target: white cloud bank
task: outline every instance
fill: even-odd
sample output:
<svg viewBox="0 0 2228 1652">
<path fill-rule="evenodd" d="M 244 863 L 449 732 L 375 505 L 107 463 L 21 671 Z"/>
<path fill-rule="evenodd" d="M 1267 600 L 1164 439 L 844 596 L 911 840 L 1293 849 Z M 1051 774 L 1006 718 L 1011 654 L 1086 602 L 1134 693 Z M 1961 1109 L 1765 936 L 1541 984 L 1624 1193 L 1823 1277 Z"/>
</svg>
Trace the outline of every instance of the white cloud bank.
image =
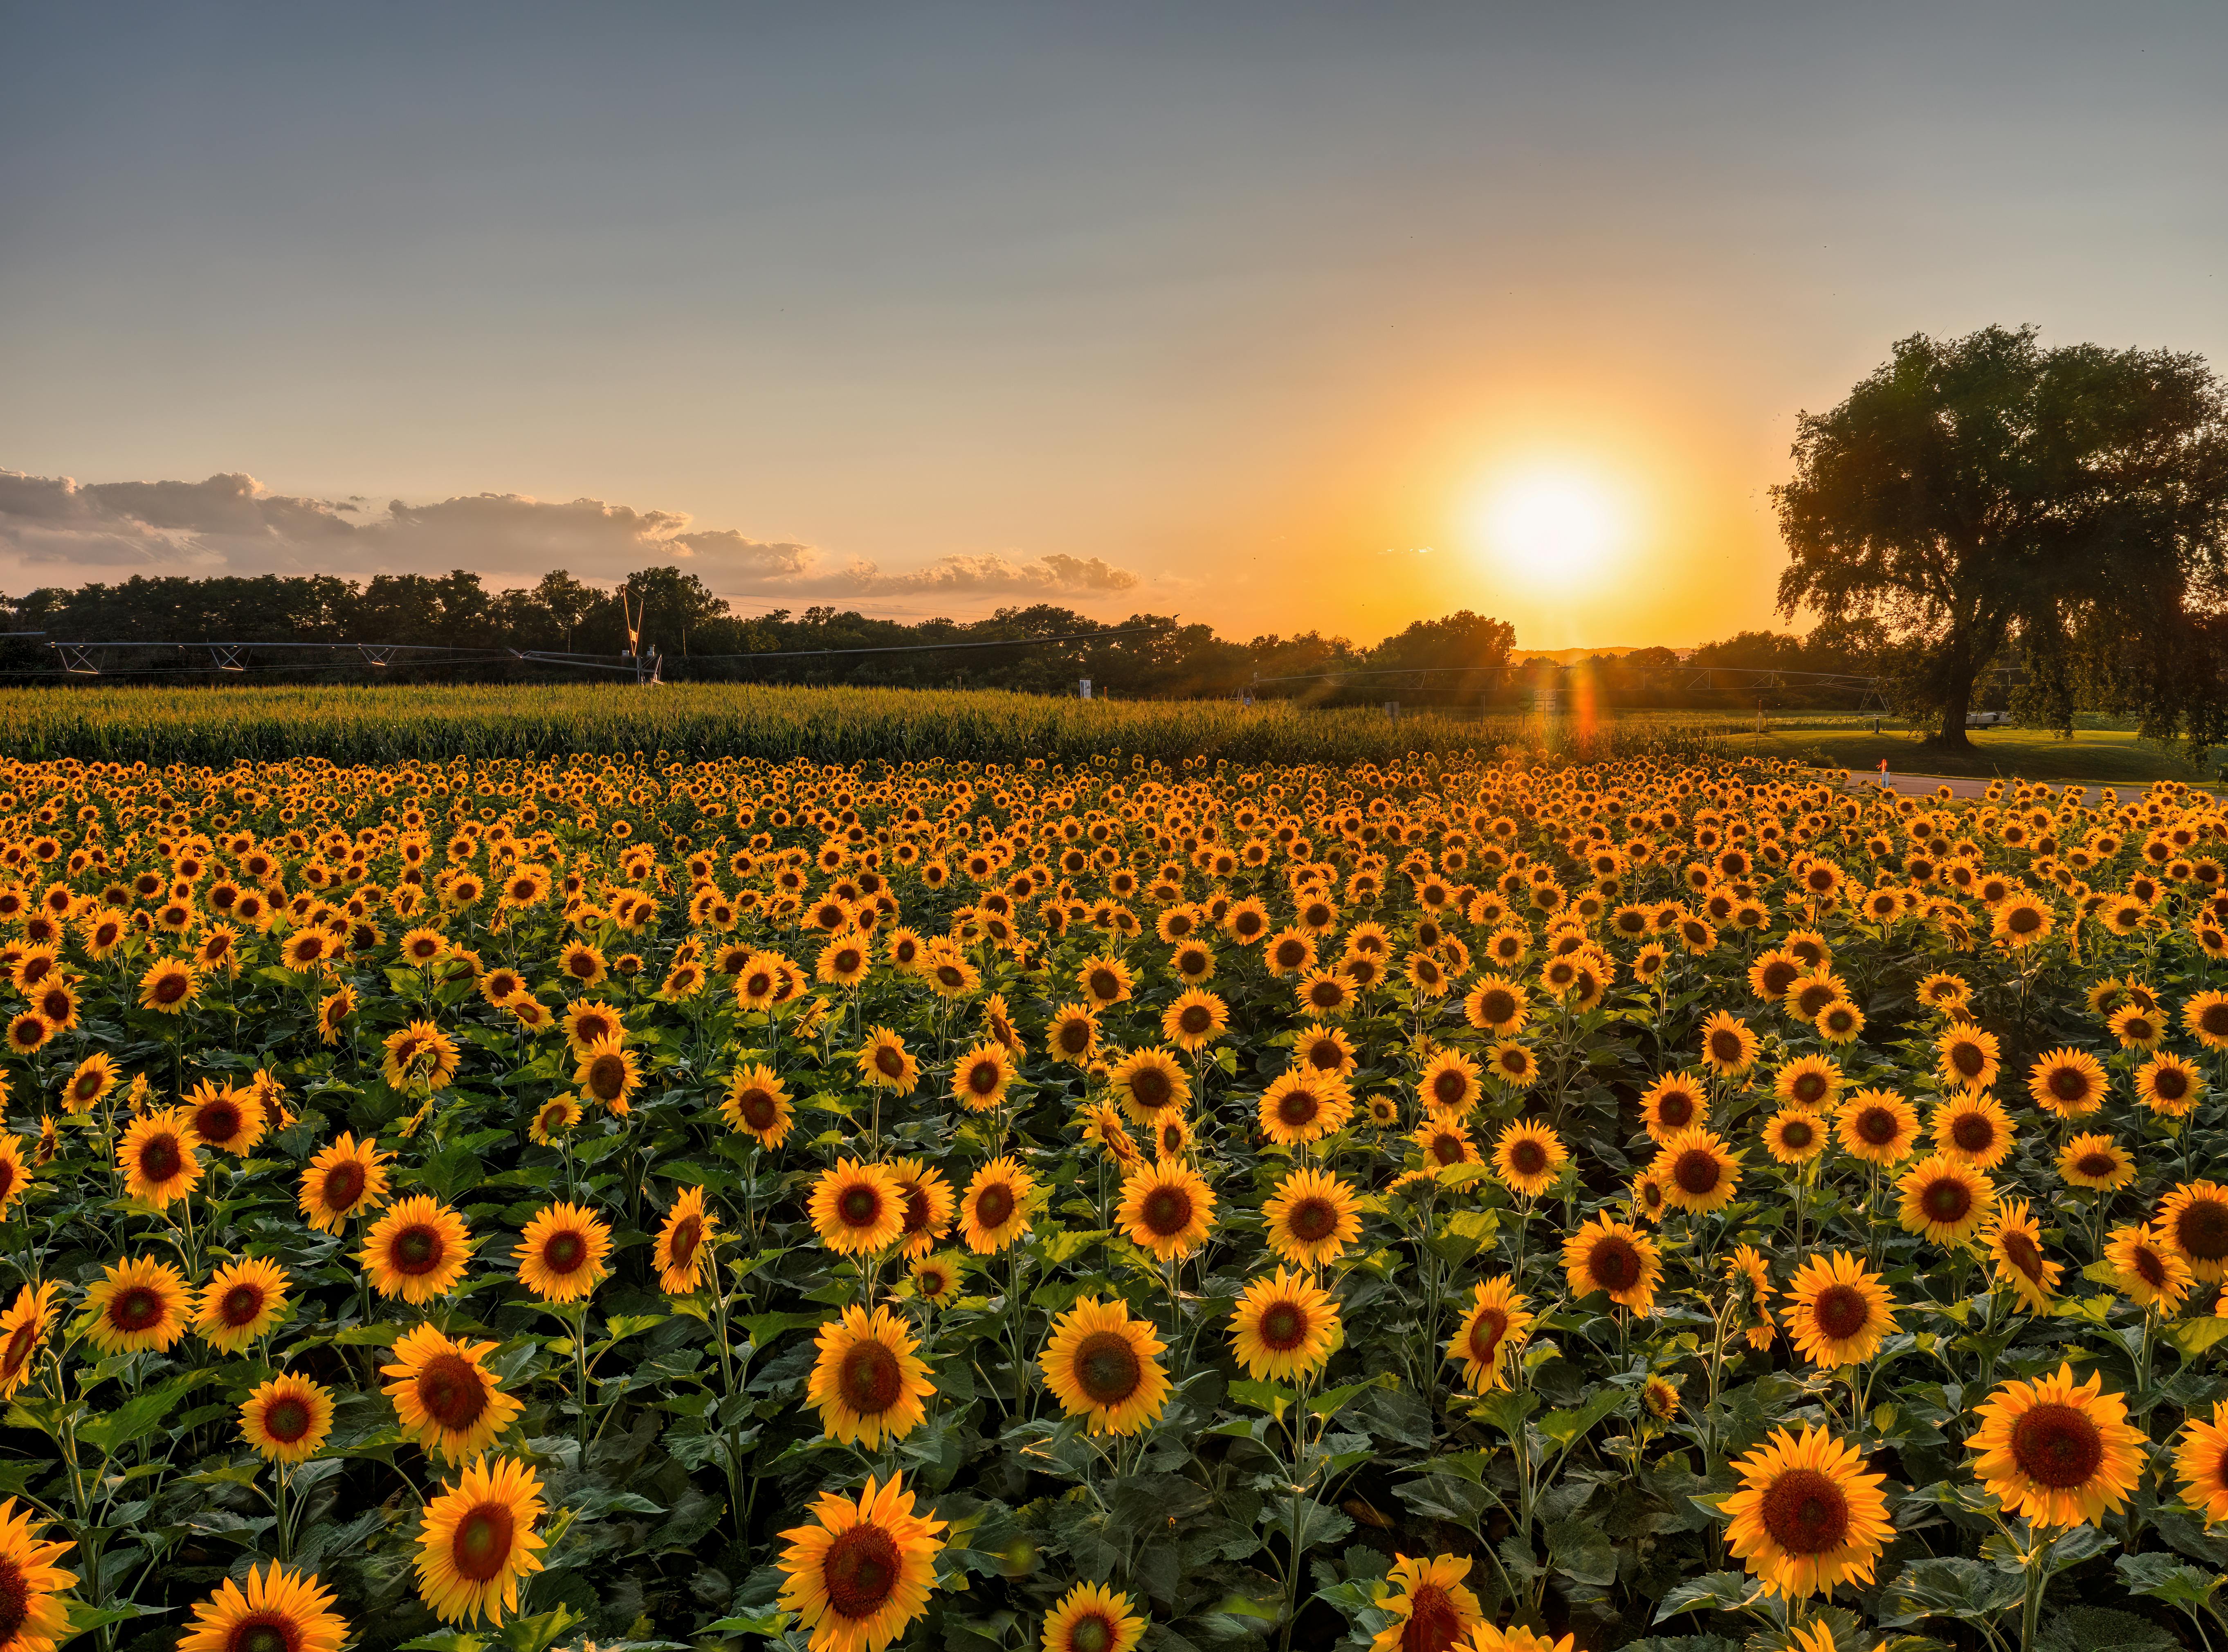
<svg viewBox="0 0 2228 1652">
<path fill-rule="evenodd" d="M 526 582 L 554 567 L 607 582 L 650 564 L 676 564 L 721 594 L 803 599 L 855 599 L 917 594 L 1085 596 L 1129 591 L 1141 583 L 1138 574 L 1103 560 L 1053 552 L 1022 560 L 996 553 L 946 556 L 917 569 L 889 571 L 857 556 L 836 561 L 805 544 L 756 541 L 732 529 L 698 529 L 684 512 L 641 511 L 588 498 L 560 503 L 503 493 L 459 496 L 419 506 L 394 500 L 381 512 L 361 504 L 272 494 L 245 473 L 216 475 L 200 482 L 80 483 L 0 470 L 0 574 L 16 588 L 125 579 L 133 574 L 329 573 L 359 579 L 377 573 L 478 572 L 494 586 Z"/>
</svg>

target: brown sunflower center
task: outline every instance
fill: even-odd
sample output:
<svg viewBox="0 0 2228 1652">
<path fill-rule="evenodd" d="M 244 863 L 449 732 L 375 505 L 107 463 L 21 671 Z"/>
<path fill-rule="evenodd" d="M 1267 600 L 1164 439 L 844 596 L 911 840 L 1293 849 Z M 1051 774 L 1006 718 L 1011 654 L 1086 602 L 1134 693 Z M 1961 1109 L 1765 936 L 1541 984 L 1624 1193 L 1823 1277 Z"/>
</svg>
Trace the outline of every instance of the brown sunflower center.
<svg viewBox="0 0 2228 1652">
<path fill-rule="evenodd" d="M 223 1324 L 229 1329 L 241 1329 L 250 1324 L 263 1312 L 266 1295 L 261 1287 L 243 1282 L 234 1284 L 223 1293 L 219 1304 L 219 1316 Z"/>
<path fill-rule="evenodd" d="M 107 1316 L 110 1323 L 120 1330 L 135 1333 L 146 1330 L 160 1322 L 164 1316 L 164 1300 L 158 1291 L 145 1285 L 132 1285 L 122 1290 L 111 1298 Z"/>
<path fill-rule="evenodd" d="M 893 1594 L 902 1577 L 902 1559 L 897 1542 L 891 1534 L 876 1524 L 862 1523 L 846 1529 L 831 1542 L 822 1564 L 822 1576 L 831 1609 L 841 1617 L 856 1620 L 873 1617 Z"/>
<path fill-rule="evenodd" d="M 2228 1202 L 2217 1199 L 2202 1198 L 2191 1200 L 2174 1218 L 2173 1231 L 2176 1243 L 2192 1258 L 2204 1262 L 2218 1262 L 2228 1257 Z"/>
<path fill-rule="evenodd" d="M 2151 1075 L 2150 1084 L 2153 1093 L 2166 1102 L 2179 1102 L 2189 1095 L 2192 1087 L 2190 1077 L 2186 1071 L 2177 1066 L 2162 1066 Z"/>
<path fill-rule="evenodd" d="M 350 1159 L 334 1165 L 325 1172 L 321 1196 L 327 1207 L 336 1211 L 346 1211 L 354 1206 L 363 1193 L 368 1178 L 361 1162 Z"/>
<path fill-rule="evenodd" d="M 2054 1097 L 2063 1102 L 2075 1102 L 2085 1098 L 2089 1092 L 2089 1083 L 2086 1076 L 2079 1067 L 2070 1066 L 2061 1066 L 2052 1069 L 2048 1077 L 2048 1087 Z"/>
<path fill-rule="evenodd" d="M 561 1230 L 548 1238 L 544 1244 L 541 1258 L 545 1268 L 554 1273 L 569 1274 L 579 1271 L 586 1259 L 587 1245 L 582 1234 L 571 1230 Z"/>
<path fill-rule="evenodd" d="M 1537 1140 L 1527 1137 L 1521 1138 L 1512 1144 L 1509 1157 L 1510 1167 L 1516 1174 L 1528 1178 L 1544 1174 L 1548 1167 L 1548 1156 L 1545 1145 Z"/>
<path fill-rule="evenodd" d="M 451 1542 L 452 1564 L 462 1576 L 472 1583 L 485 1584 L 501 1573 L 512 1557 L 515 1531 L 515 1516 L 510 1508 L 500 1502 L 484 1502 L 475 1505 L 458 1523 Z"/>
<path fill-rule="evenodd" d="M 1796 1468 L 1779 1474 L 1765 1491 L 1758 1508 L 1761 1521 L 1775 1543 L 1789 1554 L 1806 1556 L 1830 1551 L 1847 1540 L 1851 1523 L 1849 1506 L 1845 1494 L 1833 1478 L 1815 1469 Z"/>
<path fill-rule="evenodd" d="M 2030 1281 L 2039 1283 L 2044 1276 L 2044 1262 L 2039 1248 L 2026 1233 L 2011 1229 L 2001 1234 L 2000 1242 L 2003 1253 L 2015 1269 Z"/>
<path fill-rule="evenodd" d="M 2076 1160 L 2075 1168 L 2081 1175 L 2093 1179 L 2104 1180 L 2115 1175 L 2118 1165 L 2113 1156 L 2101 1151 L 2090 1151 L 2081 1156 Z"/>
<path fill-rule="evenodd" d="M 1343 1066 L 1341 1048 L 1335 1041 L 1326 1038 L 1315 1041 L 1309 1047 L 1307 1059 L 1310 1066 L 1320 1071 L 1336 1071 Z"/>
<path fill-rule="evenodd" d="M 2138 1245 L 2131 1248 L 2131 1261 L 2136 1274 L 2148 1288 L 2156 1290 L 2167 1284 L 2167 1271 L 2159 1254 L 2148 1245 Z"/>
<path fill-rule="evenodd" d="M 1896 1114 L 1889 1108 L 1873 1106 L 1862 1109 L 1856 1118 L 1856 1135 L 1869 1145 L 1882 1148 L 1894 1142 L 1899 1133 L 1900 1124 Z"/>
<path fill-rule="evenodd" d="M 1001 1088 L 1004 1071 L 997 1061 L 986 1060 L 974 1063 L 969 1069 L 966 1081 L 968 1089 L 975 1095 L 983 1097 L 994 1096 Z"/>
<path fill-rule="evenodd" d="M 1058 1031 L 1058 1040 L 1062 1053 L 1069 1055 L 1079 1055 L 1089 1047 L 1092 1030 L 1089 1023 L 1079 1019 L 1072 1019 L 1062 1023 Z"/>
<path fill-rule="evenodd" d="M 438 1230 L 424 1224 L 413 1224 L 400 1230 L 390 1245 L 390 1266 L 396 1271 L 413 1277 L 428 1273 L 441 1263 L 446 1248 Z"/>
<path fill-rule="evenodd" d="M 1972 1041 L 1960 1040 L 1952 1043 L 1949 1053 L 1950 1065 L 1958 1074 L 1969 1080 L 1975 1079 L 1986 1066 L 1986 1053 L 1979 1044 Z"/>
<path fill-rule="evenodd" d="M 1303 1088 L 1296 1087 L 1287 1091 L 1277 1099 L 1277 1111 L 1279 1122 L 1289 1127 L 1297 1128 L 1311 1123 L 1321 1111 L 1321 1103 L 1314 1093 Z"/>
<path fill-rule="evenodd" d="M 1153 1188 L 1140 1203 L 1140 1221 L 1155 1234 L 1166 1239 L 1181 1233 L 1192 1225 L 1195 1204 L 1189 1191 L 1179 1186 L 1164 1184 Z"/>
<path fill-rule="evenodd" d="M 589 1065 L 584 1085 L 598 1100 L 608 1103 L 617 1100 L 624 1094 L 627 1085 L 627 1076 L 624 1057 L 615 1053 L 607 1052 L 595 1057 Z"/>
<path fill-rule="evenodd" d="M 701 1239 L 702 1223 L 699 1217 L 689 1215 L 682 1218 L 675 1223 L 669 1237 L 669 1252 L 672 1267 L 684 1268 L 689 1265 Z"/>
<path fill-rule="evenodd" d="M 1691 1197 L 1704 1197 L 1717 1190 L 1724 1178 L 1722 1167 L 1715 1156 L 1705 1148 L 1688 1148 L 1681 1153 L 1672 1167 L 1672 1176 L 1683 1193 Z"/>
<path fill-rule="evenodd" d="M 1002 1182 L 992 1182 L 980 1190 L 976 1201 L 976 1225 L 988 1229 L 995 1230 L 1003 1226 L 1015 1214 L 1016 1202 L 1012 1188 Z"/>
<path fill-rule="evenodd" d="M 1659 1098 L 1657 1107 L 1658 1122 L 1664 1127 L 1675 1130 L 1684 1127 L 1693 1121 L 1695 1114 L 1693 1098 L 1685 1092 L 1674 1089 L 1665 1092 Z"/>
<path fill-rule="evenodd" d="M 181 1173 L 183 1162 L 182 1147 L 176 1137 L 167 1134 L 150 1137 L 142 1146 L 139 1156 L 141 1174 L 144 1180 L 155 1183 L 165 1182 Z"/>
<path fill-rule="evenodd" d="M 1133 1099 L 1142 1108 L 1154 1110 L 1168 1104 L 1173 1095 L 1173 1088 L 1166 1073 L 1158 1067 L 1148 1066 L 1141 1068 L 1131 1075 L 1129 1086 Z"/>
<path fill-rule="evenodd" d="M 300 1652 L 303 1638 L 300 1627 L 290 1616 L 270 1610 L 256 1611 L 236 1623 L 227 1630 L 223 1642 L 223 1652 Z"/>
<path fill-rule="evenodd" d="M 1471 1357 L 1480 1363 L 1491 1364 L 1495 1359 L 1501 1343 L 1507 1333 L 1508 1319 L 1506 1315 L 1495 1309 L 1483 1308 L 1478 1310 L 1473 1320 L 1468 1339 L 1468 1347 Z"/>
<path fill-rule="evenodd" d="M 1178 1018 L 1181 1029 L 1188 1036 L 1199 1036 L 1208 1031 L 1213 1024 L 1213 1013 L 1204 1005 L 1194 1004 L 1186 1007 Z"/>
<path fill-rule="evenodd" d="M 883 1213 L 883 1200 L 879 1191 L 873 1186 L 862 1182 L 853 1184 L 842 1191 L 836 1206 L 838 1216 L 845 1226 L 856 1228 L 872 1227 L 880 1221 Z"/>
<path fill-rule="evenodd" d="M 1636 1245 L 1622 1234 L 1612 1234 L 1597 1240 L 1587 1255 L 1587 1269 L 1600 1288 L 1613 1293 L 1632 1290 L 1639 1282 L 1642 1274 L 1642 1260 Z"/>
<path fill-rule="evenodd" d="M 1996 1134 L 1994 1125 L 1984 1113 L 1967 1112 L 1958 1115 L 1951 1124 L 1950 1141 L 1961 1151 L 1976 1155 L 1986 1151 L 1994 1145 Z"/>
<path fill-rule="evenodd" d="M 764 1130 L 772 1128 L 778 1119 L 778 1107 L 771 1093 L 763 1087 L 753 1086 L 744 1091 L 738 1099 L 738 1110 L 746 1124 L 754 1130 Z"/>
<path fill-rule="evenodd" d="M 415 1385 L 417 1399 L 430 1418 L 441 1427 L 454 1432 L 469 1430 L 487 1410 L 490 1398 L 489 1386 L 485 1374 L 459 1354 L 444 1351 L 426 1361 L 419 1370 Z"/>
<path fill-rule="evenodd" d="M 1815 1138 L 1815 1132 L 1812 1125 L 1805 1119 L 1796 1118 L 1788 1120 L 1782 1125 L 1780 1136 L 1783 1145 L 1792 1150 L 1800 1151 L 1810 1148 Z"/>
<path fill-rule="evenodd" d="M 1318 1196 L 1311 1196 L 1296 1201 L 1287 1212 L 1286 1225 L 1295 1237 L 1307 1243 L 1319 1242 L 1334 1233 L 1337 1224 L 1336 1212 L 1329 1201 Z"/>
<path fill-rule="evenodd" d="M 1088 1399 L 1100 1407 L 1112 1407 L 1130 1399 L 1143 1380 L 1143 1367 L 1136 1350 L 1126 1338 L 1111 1331 L 1098 1331 L 1085 1338 L 1073 1354 L 1072 1369 L 1077 1385 Z"/>
<path fill-rule="evenodd" d="M 1974 1201 L 1971 1188 L 1956 1178 L 1943 1177 L 1929 1181 L 1921 1191 L 1918 1201 L 1920 1208 L 1930 1220 L 1938 1225 L 1953 1226 L 1964 1220 L 1973 1209 Z"/>
<path fill-rule="evenodd" d="M 1103 1612 L 1092 1611 L 1087 1615 L 1070 1621 L 1066 1630 L 1063 1645 L 1065 1652 L 1110 1652 L 1116 1641 L 1116 1626 Z"/>
<path fill-rule="evenodd" d="M 898 1403 L 902 1389 L 902 1370 L 897 1355 L 883 1342 L 871 1338 L 857 1342 L 842 1355 L 839 1373 L 841 1391 L 853 1409 L 863 1414 L 877 1415 Z"/>
<path fill-rule="evenodd" d="M 1308 1316 L 1297 1303 L 1280 1301 L 1272 1304 L 1263 1315 L 1260 1322 L 1260 1336 L 1265 1345 L 1278 1352 L 1287 1352 L 1300 1346 L 1306 1340 L 1309 1329 Z"/>
<path fill-rule="evenodd" d="M 304 1437 L 310 1431 L 311 1418 L 310 1407 L 300 1399 L 289 1396 L 276 1399 L 265 1412 L 261 1421 L 264 1432 L 282 1444 L 291 1445 Z"/>
<path fill-rule="evenodd" d="M 1813 1318 L 1826 1336 L 1835 1341 L 1845 1341 L 1861 1334 L 1872 1322 L 1873 1309 L 1868 1297 L 1853 1284 L 1844 1283 L 1829 1285 L 1817 1296 L 1813 1303 Z"/>
<path fill-rule="evenodd" d="M 2065 1489 L 2084 1485 L 2100 1469 L 2106 1455 L 2103 1437 L 2095 1422 L 2084 1411 L 2063 1403 L 2049 1402 L 2032 1406 L 2013 1424 L 2008 1444 L 2015 1463 L 2028 1478 L 2052 1489 Z"/>
<path fill-rule="evenodd" d="M 1463 1630 L 1463 1619 L 1454 1600 L 1444 1587 L 1428 1581 L 1413 1588 L 1410 1594 L 1410 1613 L 1399 1639 L 1400 1652 L 1450 1652 L 1457 1645 Z"/>
</svg>

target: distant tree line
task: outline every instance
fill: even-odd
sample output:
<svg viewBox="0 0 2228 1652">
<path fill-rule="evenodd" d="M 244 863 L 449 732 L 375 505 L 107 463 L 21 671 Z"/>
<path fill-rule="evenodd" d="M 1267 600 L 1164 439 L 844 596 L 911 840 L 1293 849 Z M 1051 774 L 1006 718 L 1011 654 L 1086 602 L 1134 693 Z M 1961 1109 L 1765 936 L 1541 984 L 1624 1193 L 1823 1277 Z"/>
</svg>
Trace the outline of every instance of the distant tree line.
<svg viewBox="0 0 2228 1652">
<path fill-rule="evenodd" d="M 0 598 L 8 628 L 72 643 L 380 643 L 478 651 L 620 656 L 656 650 L 666 679 L 925 688 L 991 688 L 1065 695 L 1089 678 L 1096 693 L 1143 699 L 1252 695 L 1317 704 L 1525 707 L 1544 694 L 1589 692 L 1610 706 L 1681 706 L 1850 704 L 1851 691 L 1802 685 L 1693 687 L 1700 665 L 1792 673 L 1865 672 L 1871 638 L 1861 627 L 1797 636 L 1750 631 L 1685 654 L 1655 647 L 1563 665 L 1545 659 L 1510 665 L 1517 638 L 1511 624 L 1466 611 L 1416 622 L 1372 647 L 1318 631 L 1230 641 L 1208 626 L 1145 613 L 1104 623 L 1052 603 L 1006 607 L 979 621 L 879 619 L 828 605 L 740 615 L 694 575 L 669 567 L 642 570 L 610 591 L 557 570 L 529 587 L 490 591 L 476 573 L 377 575 L 361 582 L 332 575 L 130 579 L 120 583 L 38 588 L 19 599 Z M 377 673 L 385 681 L 579 680 L 592 674 L 550 663 L 496 660 L 464 666 L 415 663 L 406 654 Z M 208 656 L 141 647 L 106 657 L 117 680 L 207 676 Z M 246 656 L 245 677 L 315 679 L 304 657 L 276 651 Z M 54 653 L 34 639 L 0 644 L 0 674 L 51 669 Z M 1030 645 L 885 653 L 855 651 L 1005 642 Z M 331 669 L 360 676 L 374 669 L 343 656 Z M 54 682 L 14 674 L 0 680 Z"/>
</svg>

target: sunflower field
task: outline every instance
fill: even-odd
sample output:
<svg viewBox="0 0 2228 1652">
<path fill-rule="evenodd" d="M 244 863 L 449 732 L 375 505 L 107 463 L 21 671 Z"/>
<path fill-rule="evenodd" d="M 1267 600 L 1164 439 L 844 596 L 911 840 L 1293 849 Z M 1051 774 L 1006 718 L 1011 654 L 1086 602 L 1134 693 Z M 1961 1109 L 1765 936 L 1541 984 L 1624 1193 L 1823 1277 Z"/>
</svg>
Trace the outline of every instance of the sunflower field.
<svg viewBox="0 0 2228 1652">
<path fill-rule="evenodd" d="M 1798 768 L 1636 757 L 1590 765 L 1412 752 L 1342 765 L 1175 758 L 826 762 L 658 753 L 157 766 L 61 758 L 1 763 L 0 1652 L 503 1648 L 1437 1652 L 2018 1652 L 2228 1648 L 2228 1188 L 2213 1179 L 2228 1142 L 2228 810 L 2206 792 L 2002 785 L 1974 804 L 1848 791 Z"/>
</svg>

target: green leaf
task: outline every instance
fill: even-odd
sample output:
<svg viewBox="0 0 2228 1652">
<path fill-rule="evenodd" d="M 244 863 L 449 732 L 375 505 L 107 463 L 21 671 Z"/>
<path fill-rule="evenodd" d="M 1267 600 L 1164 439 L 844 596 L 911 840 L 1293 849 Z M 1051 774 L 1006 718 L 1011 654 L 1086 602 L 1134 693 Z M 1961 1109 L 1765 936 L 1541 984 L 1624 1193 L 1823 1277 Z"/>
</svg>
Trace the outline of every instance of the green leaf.
<svg viewBox="0 0 2228 1652">
<path fill-rule="evenodd" d="M 1513 1439 L 1540 1405 L 1539 1396 L 1531 1391 L 1500 1390 L 1477 1402 L 1476 1409 L 1480 1418 Z"/>
<path fill-rule="evenodd" d="M 2055 1615 L 2043 1628 L 2036 1641 L 2036 1652 L 2180 1652 L 2180 1642 L 2160 1624 L 2131 1613 L 2110 1608 L 2077 1605 Z"/>
<path fill-rule="evenodd" d="M 754 1346 L 763 1348 L 790 1330 L 818 1328 L 826 1322 L 827 1316 L 791 1312 L 772 1312 L 739 1318 L 733 1322 L 739 1326 Z"/>
<path fill-rule="evenodd" d="M 1882 1628 L 1905 1627 L 1936 1615 L 1976 1621 L 1988 1619 L 2020 1604 L 2024 1596 L 2023 1577 L 1964 1558 L 1921 1559 L 1912 1562 L 1889 1580 L 1881 1593 L 1879 1622 Z"/>
<path fill-rule="evenodd" d="M 2167 1336 L 2185 1361 L 2194 1359 L 2228 1336 L 2228 1316 L 2211 1316 L 2175 1322 L 2167 1328 Z"/>
<path fill-rule="evenodd" d="M 195 1388 L 216 1379 L 216 1371 L 207 1369 L 193 1372 L 125 1402 L 115 1410 L 79 1425 L 78 1438 L 112 1457 L 127 1445 L 160 1429 L 178 1408 L 178 1402 Z"/>
<path fill-rule="evenodd" d="M 1717 1572 L 1675 1587 L 1664 1597 L 1652 1621 L 1657 1623 L 1683 1612 L 1697 1610 L 1735 1610 L 1740 1609 L 1761 1587 L 1755 1581 L 1741 1572 Z"/>
<path fill-rule="evenodd" d="M 346 1327 L 331 1338 L 334 1343 L 343 1346 L 388 1346 L 399 1340 L 405 1328 L 394 1322 L 375 1322 Z"/>
<path fill-rule="evenodd" d="M 1584 1405 L 1573 1410 L 1556 1410 L 1540 1419 L 1540 1431 L 1558 1445 L 1567 1449 L 1596 1425 L 1621 1408 L 1628 1398 L 1627 1391 L 1606 1385 L 1593 1394 Z"/>
<path fill-rule="evenodd" d="M 2131 1594 L 2163 1599 L 2191 1613 L 2212 1608 L 2212 1595 L 2228 1581 L 2228 1576 L 2210 1574 L 2161 1552 L 2116 1556 L 2114 1563 Z"/>
</svg>

